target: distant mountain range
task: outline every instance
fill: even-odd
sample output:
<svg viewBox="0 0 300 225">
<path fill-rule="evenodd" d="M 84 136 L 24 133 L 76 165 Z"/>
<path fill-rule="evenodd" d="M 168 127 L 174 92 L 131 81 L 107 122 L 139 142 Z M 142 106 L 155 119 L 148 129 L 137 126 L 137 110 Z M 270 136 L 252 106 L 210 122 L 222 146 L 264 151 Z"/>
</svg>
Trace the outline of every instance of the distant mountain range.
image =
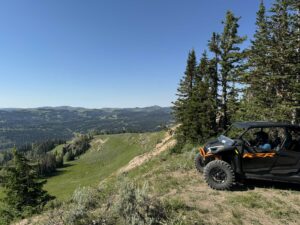
<svg viewBox="0 0 300 225">
<path fill-rule="evenodd" d="M 77 107 L 62 106 L 60 107 L 46 107 L 25 109 L 11 108 L 0 109 L 0 150 L 11 148 L 13 145 L 20 146 L 29 143 L 37 142 L 50 139 L 69 139 L 73 136 L 75 132 L 86 133 L 90 131 L 96 131 L 100 133 L 141 132 L 160 130 L 162 126 L 172 123 L 171 107 L 162 107 L 156 106 L 141 108 L 115 108 L 89 109 Z"/>
</svg>

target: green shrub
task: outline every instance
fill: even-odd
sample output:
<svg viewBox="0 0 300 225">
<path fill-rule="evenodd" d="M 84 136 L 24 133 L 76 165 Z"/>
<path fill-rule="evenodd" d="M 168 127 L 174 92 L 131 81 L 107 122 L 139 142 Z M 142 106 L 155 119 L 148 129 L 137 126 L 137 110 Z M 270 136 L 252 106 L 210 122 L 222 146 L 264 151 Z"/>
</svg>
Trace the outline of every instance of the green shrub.
<svg viewBox="0 0 300 225">
<path fill-rule="evenodd" d="M 177 143 L 174 147 L 170 148 L 169 152 L 172 154 L 177 154 L 181 153 L 182 148 L 183 147 L 178 144 Z"/>
<path fill-rule="evenodd" d="M 57 155 L 56 158 L 56 167 L 58 168 L 62 168 L 64 164 L 63 155 L 61 154 L 59 155 Z"/>
<path fill-rule="evenodd" d="M 73 202 L 77 205 L 79 205 L 85 208 L 90 208 L 95 207 L 95 206 L 97 202 L 97 194 L 96 190 L 89 187 L 81 187 L 83 188 L 78 188 L 74 191 L 72 199 L 72 203 Z"/>
<path fill-rule="evenodd" d="M 187 142 L 189 143 L 185 143 L 177 142 L 177 143 L 174 147 L 170 149 L 170 153 L 173 154 L 180 154 L 184 152 L 188 152 L 192 150 L 194 148 L 194 144 Z"/>
<path fill-rule="evenodd" d="M 85 187 L 81 188 L 77 188 L 74 192 L 72 199 L 72 203 L 70 208 L 66 214 L 65 220 L 67 224 L 73 225 L 86 224 L 87 220 L 89 220 L 89 209 L 95 207 L 97 200 L 96 195 L 96 191 L 93 189 L 88 187 Z"/>
<path fill-rule="evenodd" d="M 38 163 L 37 170 L 38 173 L 40 177 L 46 176 L 56 171 L 57 165 L 56 157 L 52 154 L 44 154 L 40 159 Z"/>
<path fill-rule="evenodd" d="M 119 195 L 119 199 L 117 201 L 115 209 L 117 213 L 121 216 L 125 224 L 138 225 L 150 225 L 161 224 L 166 218 L 166 214 L 164 209 L 160 201 L 154 197 L 150 198 L 147 192 L 148 188 L 146 184 L 141 188 L 138 188 L 136 184 L 129 182 L 125 181 L 122 185 L 120 189 Z"/>
<path fill-rule="evenodd" d="M 45 205 L 45 211 L 50 210 L 56 209 L 61 207 L 63 204 L 63 202 L 59 201 L 61 200 L 55 199 L 49 202 Z"/>
<path fill-rule="evenodd" d="M 74 191 L 73 196 L 71 202 L 65 205 L 61 205 L 58 209 L 54 209 L 53 211 L 50 211 L 47 217 L 47 225 L 55 225 L 59 224 L 74 225 L 98 224 L 104 224 L 100 222 L 101 215 L 97 220 L 91 213 L 91 212 L 96 206 L 98 198 L 98 194 L 96 190 L 88 187 L 81 187 L 83 188 L 78 188 Z"/>
<path fill-rule="evenodd" d="M 69 162 L 67 161 L 73 161 L 75 158 L 74 153 L 73 155 L 72 151 L 68 151 L 65 155 L 65 161 Z"/>
<path fill-rule="evenodd" d="M 174 198 L 170 199 L 165 202 L 165 206 L 164 207 L 170 212 L 178 211 L 187 209 L 188 208 L 186 204 L 181 199 L 177 198 Z"/>
<path fill-rule="evenodd" d="M 0 225 L 9 225 L 13 219 L 14 219 L 16 214 L 18 213 L 16 211 L 15 213 L 13 209 L 9 209 L 8 206 L 5 205 L 1 203 L 0 206 Z"/>
<path fill-rule="evenodd" d="M 90 148 L 90 143 L 89 145 L 90 140 L 91 142 L 92 136 L 88 135 L 78 134 L 77 133 L 73 139 L 72 139 L 71 143 L 66 145 L 63 147 L 62 152 L 64 155 L 65 162 L 66 161 L 72 161 L 76 158 L 83 154 Z"/>
</svg>

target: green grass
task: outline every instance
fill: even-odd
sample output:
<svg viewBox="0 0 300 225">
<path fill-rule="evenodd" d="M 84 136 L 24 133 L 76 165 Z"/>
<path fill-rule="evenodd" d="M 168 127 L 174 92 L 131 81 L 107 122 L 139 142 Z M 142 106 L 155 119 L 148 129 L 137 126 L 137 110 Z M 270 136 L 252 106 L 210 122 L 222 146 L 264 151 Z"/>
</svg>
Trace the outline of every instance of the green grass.
<svg viewBox="0 0 300 225">
<path fill-rule="evenodd" d="M 4 193 L 2 188 L 0 188 L 0 202 L 2 198 L 3 200 L 4 196 Z"/>
<path fill-rule="evenodd" d="M 119 169 L 127 164 L 130 160 L 136 156 L 144 153 L 153 149 L 158 142 L 162 139 L 164 132 L 158 132 L 156 133 L 132 134 L 102 135 L 98 136 L 93 140 L 91 149 L 77 160 L 72 162 L 67 163 L 65 168 L 58 170 L 57 174 L 49 178 L 45 186 L 45 189 L 59 200 L 68 200 L 76 188 L 82 186 L 96 186 L 101 181 L 108 177 Z M 107 140 L 107 142 L 102 145 L 100 140 Z"/>
<path fill-rule="evenodd" d="M 228 204 L 237 206 L 243 206 L 247 208 L 266 208 L 270 207 L 269 203 L 261 194 L 254 192 L 246 192 L 248 193 L 243 193 L 243 195 L 238 195 L 230 196 L 228 200 Z"/>
<path fill-rule="evenodd" d="M 276 189 L 255 187 L 255 190 L 245 190 L 228 192 L 222 191 L 216 191 L 209 188 L 203 179 L 203 174 L 199 174 L 195 169 L 193 163 L 193 157 L 196 153 L 192 151 L 184 152 L 180 154 L 171 154 L 167 151 L 139 167 L 129 172 L 128 178 L 141 185 L 145 182 L 149 184 L 151 195 L 157 196 L 164 202 L 165 206 L 169 213 L 170 217 L 174 218 L 174 224 L 264 224 L 268 222 L 275 224 L 297 224 L 300 218 L 299 207 L 300 192 L 296 191 L 291 191 Z"/>
<path fill-rule="evenodd" d="M 60 145 L 59 145 L 54 148 L 51 152 L 55 154 L 60 154 L 61 153 L 64 146 L 64 144 Z"/>
</svg>

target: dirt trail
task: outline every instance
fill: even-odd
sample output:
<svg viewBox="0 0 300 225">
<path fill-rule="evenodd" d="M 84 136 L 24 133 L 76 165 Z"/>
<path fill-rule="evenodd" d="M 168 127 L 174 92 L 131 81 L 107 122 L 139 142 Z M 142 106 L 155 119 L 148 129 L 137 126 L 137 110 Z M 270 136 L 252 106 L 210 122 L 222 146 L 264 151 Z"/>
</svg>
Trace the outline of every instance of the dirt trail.
<svg viewBox="0 0 300 225">
<path fill-rule="evenodd" d="M 104 144 L 110 139 L 108 138 L 104 139 L 104 140 L 100 138 L 96 141 L 95 142 L 96 144 L 100 144 L 99 143 L 103 145 Z"/>
<path fill-rule="evenodd" d="M 104 139 L 98 138 L 100 139 L 97 139 L 93 141 L 91 142 L 93 143 L 91 143 L 93 147 L 92 149 L 96 150 L 97 151 L 101 151 L 102 149 L 102 148 L 107 141 L 109 141 L 109 138 Z"/>
<path fill-rule="evenodd" d="M 174 134 L 175 129 L 176 131 L 177 126 L 175 126 L 169 131 L 161 142 L 162 143 L 157 144 L 155 148 L 150 152 L 145 153 L 134 158 L 125 166 L 118 171 L 118 174 L 124 173 L 129 171 L 135 168 L 140 166 L 147 161 L 163 152 L 172 147 L 175 146 L 176 142 L 177 141 L 173 138 Z"/>
</svg>

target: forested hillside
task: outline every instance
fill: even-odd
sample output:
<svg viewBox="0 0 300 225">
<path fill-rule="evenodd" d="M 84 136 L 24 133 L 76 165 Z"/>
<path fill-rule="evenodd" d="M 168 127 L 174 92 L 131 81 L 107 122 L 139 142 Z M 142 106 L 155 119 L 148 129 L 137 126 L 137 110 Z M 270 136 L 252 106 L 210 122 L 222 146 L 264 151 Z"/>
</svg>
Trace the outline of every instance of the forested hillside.
<svg viewBox="0 0 300 225">
<path fill-rule="evenodd" d="M 28 143 L 38 142 L 55 139 L 67 140 L 74 136 L 74 132 L 84 133 L 93 132 L 94 134 L 107 133 L 136 132 L 156 131 L 160 129 L 171 122 L 171 108 L 154 107 L 125 109 L 92 109 L 65 107 L 61 107 L 53 108 L 49 107 L 32 109 L 0 109 L 0 150 L 11 148 L 15 145 L 18 147 Z"/>
</svg>

